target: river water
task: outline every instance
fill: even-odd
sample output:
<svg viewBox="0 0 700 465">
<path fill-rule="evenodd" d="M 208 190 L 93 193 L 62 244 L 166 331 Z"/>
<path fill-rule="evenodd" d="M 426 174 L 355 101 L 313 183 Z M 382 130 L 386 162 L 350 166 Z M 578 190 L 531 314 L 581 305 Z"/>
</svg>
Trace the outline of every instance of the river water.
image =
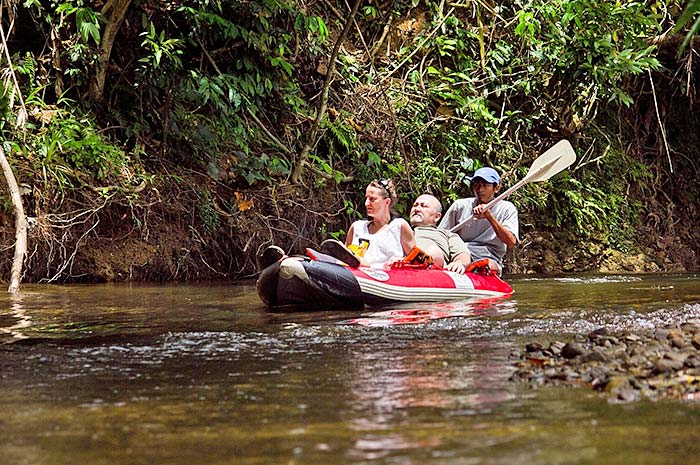
<svg viewBox="0 0 700 465">
<path fill-rule="evenodd" d="M 700 275 L 688 275 L 580 276 L 561 278 L 511 278 L 516 293 L 503 300 L 410 305 L 356 312 L 300 312 L 285 314 L 266 311 L 255 293 L 254 284 L 25 286 L 18 297 L 0 296 L 0 462 L 10 464 L 653 464 L 695 463 L 700 455 L 700 403 L 680 399 L 615 403 L 587 388 L 548 387 L 535 389 L 509 380 L 517 352 L 529 341 L 567 340 L 605 325 L 612 331 L 641 329 L 700 318 Z"/>
</svg>

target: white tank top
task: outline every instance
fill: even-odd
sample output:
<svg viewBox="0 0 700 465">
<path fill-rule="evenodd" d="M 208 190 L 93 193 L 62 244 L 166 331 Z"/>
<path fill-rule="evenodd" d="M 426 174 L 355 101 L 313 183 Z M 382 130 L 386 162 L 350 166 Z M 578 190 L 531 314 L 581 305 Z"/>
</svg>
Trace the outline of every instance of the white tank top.
<svg viewBox="0 0 700 465">
<path fill-rule="evenodd" d="M 404 252 L 401 243 L 401 225 L 407 222 L 401 218 L 395 218 L 378 232 L 374 234 L 369 233 L 368 228 L 370 221 L 366 220 L 360 220 L 353 223 L 353 227 L 354 231 L 352 244 L 360 246 L 365 242 L 370 243 L 365 252 L 363 258 L 363 262 L 373 267 L 381 267 L 390 259 L 396 257 L 404 257 Z"/>
</svg>

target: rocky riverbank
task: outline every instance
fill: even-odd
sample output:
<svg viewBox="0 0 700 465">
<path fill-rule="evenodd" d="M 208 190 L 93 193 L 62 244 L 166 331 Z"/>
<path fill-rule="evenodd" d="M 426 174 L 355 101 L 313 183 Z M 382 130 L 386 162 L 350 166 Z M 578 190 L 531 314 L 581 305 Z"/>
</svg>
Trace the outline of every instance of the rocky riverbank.
<svg viewBox="0 0 700 465">
<path fill-rule="evenodd" d="M 689 400 L 700 400 L 700 320 L 691 320 L 674 327 L 662 327 L 649 330 L 613 334 L 605 327 L 597 329 L 586 336 L 581 336 L 569 341 L 553 341 L 549 343 L 533 342 L 526 345 L 523 352 L 514 354 L 516 369 L 511 379 L 535 387 L 550 385 L 585 387 L 599 391 L 613 401 L 629 402 L 641 399 L 678 398 Z"/>
</svg>

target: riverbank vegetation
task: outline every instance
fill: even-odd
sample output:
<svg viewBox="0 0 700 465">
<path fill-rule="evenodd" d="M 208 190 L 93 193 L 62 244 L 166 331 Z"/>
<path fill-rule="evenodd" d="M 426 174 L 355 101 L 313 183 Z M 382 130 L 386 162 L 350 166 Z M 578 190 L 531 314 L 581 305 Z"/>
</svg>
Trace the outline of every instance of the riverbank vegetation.
<svg viewBox="0 0 700 465">
<path fill-rule="evenodd" d="M 611 0 L 516 1 L 498 5 L 482 1 L 316 1 L 264 0 L 253 2 L 202 0 L 158 2 L 132 0 L 80 1 L 4 0 L 2 12 L 2 147 L 19 181 L 29 228 L 24 280 L 44 282 L 240 278 L 255 276 L 255 255 L 271 242 L 297 253 L 329 236 L 342 237 L 347 224 L 362 214 L 363 188 L 371 178 L 392 177 L 400 189 L 402 215 L 420 192 L 434 192 L 446 205 L 468 193 L 468 176 L 479 166 L 492 165 L 502 172 L 504 188 L 522 178 L 536 156 L 563 137 L 571 141 L 579 157 L 571 169 L 547 182 L 527 185 L 510 197 L 521 212 L 521 244 L 507 256 L 507 273 L 589 271 L 674 271 L 698 269 L 700 236 L 695 224 L 698 209 L 700 121 L 696 111 L 699 1 L 616 2 Z M 15 238 L 11 197 L 3 188 L 1 277 L 8 278 Z"/>
</svg>

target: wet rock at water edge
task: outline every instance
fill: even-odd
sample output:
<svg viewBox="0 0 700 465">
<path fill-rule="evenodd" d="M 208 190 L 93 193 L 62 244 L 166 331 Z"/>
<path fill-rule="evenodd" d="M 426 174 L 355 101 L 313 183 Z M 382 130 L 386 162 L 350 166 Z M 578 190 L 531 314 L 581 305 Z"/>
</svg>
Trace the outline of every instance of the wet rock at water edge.
<svg viewBox="0 0 700 465">
<path fill-rule="evenodd" d="M 530 353 L 537 352 L 541 352 L 543 348 L 542 344 L 536 342 L 534 343 L 530 343 L 525 346 L 525 348 L 526 352 Z"/>
<path fill-rule="evenodd" d="M 588 339 L 590 340 L 594 340 L 600 337 L 604 337 L 609 335 L 609 331 L 604 327 L 596 329 L 588 334 Z"/>
<path fill-rule="evenodd" d="M 580 361 L 583 363 L 592 362 L 607 362 L 609 358 L 606 353 L 598 349 L 594 349 L 584 353 L 581 357 Z"/>
<path fill-rule="evenodd" d="M 575 342 L 569 342 L 564 345 L 561 351 L 562 356 L 567 359 L 572 359 L 583 354 L 584 350 L 582 346 Z"/>
<path fill-rule="evenodd" d="M 678 326 L 658 328 L 631 333 L 613 334 L 606 328 L 600 328 L 569 341 L 555 341 L 548 344 L 542 341 L 529 342 L 525 347 L 525 351 L 514 353 L 515 367 L 512 379 L 536 387 L 547 385 L 574 386 L 587 386 L 600 392 L 614 402 L 630 402 L 645 398 L 674 397 L 688 399 L 700 398 L 696 393 L 700 392 L 700 321 L 689 321 Z"/>
<path fill-rule="evenodd" d="M 545 354 L 550 355 L 560 355 L 562 351 L 563 347 L 565 347 L 565 343 L 560 341 L 553 341 L 548 348 L 543 351 Z"/>
</svg>

